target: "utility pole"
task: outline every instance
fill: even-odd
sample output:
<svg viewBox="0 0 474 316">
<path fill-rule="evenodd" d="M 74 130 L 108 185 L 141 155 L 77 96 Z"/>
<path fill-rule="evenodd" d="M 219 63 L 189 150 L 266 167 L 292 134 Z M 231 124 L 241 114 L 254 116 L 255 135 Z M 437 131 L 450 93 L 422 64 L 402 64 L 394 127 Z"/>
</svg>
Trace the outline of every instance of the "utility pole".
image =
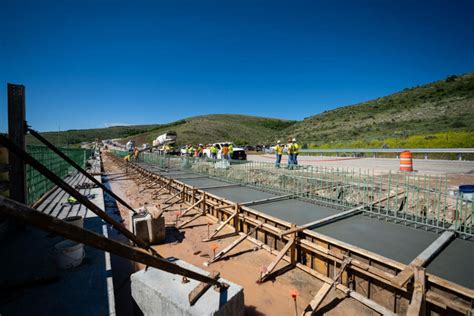
<svg viewBox="0 0 474 316">
<path fill-rule="evenodd" d="M 24 150 L 26 150 L 26 145 L 25 138 L 26 132 L 25 109 L 25 88 L 23 85 L 7 84 L 8 94 L 8 128 L 9 138 L 15 145 Z M 26 169 L 22 159 L 11 153 L 10 152 L 9 157 L 10 173 L 9 171 L 10 187 L 10 197 L 15 200 L 26 205 L 27 199 L 26 174 Z"/>
</svg>

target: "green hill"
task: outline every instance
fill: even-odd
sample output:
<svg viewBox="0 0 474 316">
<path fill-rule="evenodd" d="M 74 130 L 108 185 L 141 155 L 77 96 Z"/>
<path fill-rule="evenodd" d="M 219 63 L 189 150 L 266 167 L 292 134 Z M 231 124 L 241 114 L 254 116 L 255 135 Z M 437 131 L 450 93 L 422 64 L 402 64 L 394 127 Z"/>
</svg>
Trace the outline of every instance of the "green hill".
<svg viewBox="0 0 474 316">
<path fill-rule="evenodd" d="M 169 131 L 173 131 L 177 133 L 178 137 L 178 144 L 185 144 L 190 143 L 194 144 L 201 143 L 209 143 L 223 141 L 232 141 L 238 144 L 259 144 L 273 142 L 277 134 L 283 129 L 288 129 L 297 122 L 293 121 L 242 115 L 226 114 L 214 114 L 188 118 L 170 124 L 159 126 L 145 133 L 128 137 L 122 141 L 125 142 L 133 138 L 138 144 L 145 143 L 150 143 L 158 136 Z"/>
<path fill-rule="evenodd" d="M 127 126 L 118 126 L 100 129 L 74 130 L 62 132 L 48 132 L 43 134 L 54 143 L 63 146 L 67 144 L 77 144 L 84 141 L 92 141 L 97 138 L 102 139 L 121 138 L 123 143 L 133 138 L 138 144 L 149 143 L 159 135 L 169 131 L 177 131 L 179 144 L 194 143 L 206 143 L 229 140 L 239 144 L 272 144 L 277 139 L 284 140 L 288 137 L 296 137 L 303 146 L 324 148 L 345 147 L 370 147 L 379 148 L 383 146 L 400 147 L 474 147 L 474 73 L 468 73 L 461 76 L 450 76 L 443 80 L 424 85 L 406 89 L 394 94 L 358 104 L 342 107 L 309 117 L 301 121 L 294 121 L 233 114 L 217 114 L 192 117 L 166 124 Z M 28 137 L 28 143 L 35 143 L 34 139 Z"/>
<path fill-rule="evenodd" d="M 461 76 L 450 76 L 446 79 L 425 85 L 409 88 L 391 95 L 366 102 L 339 108 L 306 118 L 281 133 L 281 137 L 288 135 L 297 137 L 299 141 L 313 147 L 380 147 L 386 144 L 392 147 L 396 145 L 408 147 L 432 147 L 436 146 L 449 147 L 474 147 L 474 73 L 468 73 Z"/>
</svg>

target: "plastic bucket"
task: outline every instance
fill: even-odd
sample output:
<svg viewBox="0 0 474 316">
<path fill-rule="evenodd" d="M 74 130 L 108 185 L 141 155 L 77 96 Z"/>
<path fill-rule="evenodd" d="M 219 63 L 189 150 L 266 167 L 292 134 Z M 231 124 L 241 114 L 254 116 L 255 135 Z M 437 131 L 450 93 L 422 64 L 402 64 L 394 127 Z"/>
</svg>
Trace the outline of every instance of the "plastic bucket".
<svg viewBox="0 0 474 316">
<path fill-rule="evenodd" d="M 56 255 L 56 260 L 57 264 L 60 269 L 67 269 L 75 267 L 81 264 L 85 255 L 83 244 L 79 243 L 69 240 L 65 240 L 58 243 L 54 246 Z"/>
<path fill-rule="evenodd" d="M 72 224 L 80 228 L 83 228 L 84 220 L 82 216 L 72 216 L 64 218 L 64 221 L 69 222 L 67 223 Z"/>
</svg>

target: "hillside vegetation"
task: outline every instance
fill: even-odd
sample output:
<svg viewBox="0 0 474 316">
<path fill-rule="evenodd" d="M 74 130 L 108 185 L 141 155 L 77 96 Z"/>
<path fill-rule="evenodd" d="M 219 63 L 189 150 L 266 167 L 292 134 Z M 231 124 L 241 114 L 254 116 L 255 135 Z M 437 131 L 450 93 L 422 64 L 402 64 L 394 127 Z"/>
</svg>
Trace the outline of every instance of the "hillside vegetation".
<svg viewBox="0 0 474 316">
<path fill-rule="evenodd" d="M 277 134 L 283 129 L 288 129 L 297 122 L 270 118 L 241 115 L 221 114 L 215 114 L 209 115 L 193 117 L 155 128 L 142 134 L 128 137 L 122 141 L 125 142 L 130 139 L 134 139 L 138 143 L 150 143 L 158 136 L 169 131 L 173 131 L 177 133 L 178 137 L 178 144 L 188 144 L 209 143 L 223 141 L 232 141 L 238 144 L 259 144 L 273 142 Z"/>
<path fill-rule="evenodd" d="M 380 147 L 385 144 L 391 147 L 396 145 L 410 147 L 472 147 L 472 138 L 474 130 L 474 73 L 469 73 L 462 76 L 451 76 L 445 79 L 429 84 L 407 89 L 391 95 L 366 102 L 339 108 L 306 118 L 281 133 L 282 137 L 286 135 L 297 137 L 301 143 L 305 143 L 310 147 Z M 440 135 L 443 131 L 450 133 Z"/>
<path fill-rule="evenodd" d="M 416 147 L 474 147 L 474 73 L 468 73 L 461 76 L 450 76 L 442 80 L 424 85 L 406 89 L 398 93 L 353 105 L 342 107 L 309 117 L 301 121 L 296 121 L 241 115 L 221 114 L 205 115 L 188 118 L 166 124 L 109 127 L 109 128 L 42 133 L 57 145 L 75 144 L 85 141 L 92 141 L 97 138 L 102 139 L 121 138 L 123 143 L 132 138 L 139 144 L 150 143 L 159 135 L 169 131 L 177 131 L 179 144 L 194 143 L 208 143 L 220 141 L 232 141 L 238 144 L 273 144 L 276 139 L 285 140 L 289 137 L 296 137 L 303 147 L 319 148 L 356 147 L 362 148 L 399 147 L 411 148 Z M 36 143 L 29 136 L 28 143 Z"/>
</svg>

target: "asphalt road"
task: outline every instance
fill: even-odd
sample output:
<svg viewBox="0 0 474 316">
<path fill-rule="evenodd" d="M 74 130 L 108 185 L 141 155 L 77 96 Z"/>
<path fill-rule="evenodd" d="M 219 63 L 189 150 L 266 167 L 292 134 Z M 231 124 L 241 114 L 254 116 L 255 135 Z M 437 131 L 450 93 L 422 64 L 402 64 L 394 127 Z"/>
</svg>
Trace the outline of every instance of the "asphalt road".
<svg viewBox="0 0 474 316">
<path fill-rule="evenodd" d="M 365 158 L 337 157 L 299 156 L 298 160 L 299 164 L 308 165 L 317 165 L 321 166 L 370 169 L 382 173 L 390 171 L 398 171 L 400 163 L 398 159 L 392 158 Z M 451 174 L 467 174 L 474 175 L 474 161 L 444 160 L 435 160 L 413 159 L 414 170 L 422 174 L 434 174 L 438 175 Z M 247 160 L 254 161 L 275 162 L 275 155 L 269 155 L 248 155 Z M 283 155 L 282 164 L 287 164 L 287 156 Z"/>
</svg>

